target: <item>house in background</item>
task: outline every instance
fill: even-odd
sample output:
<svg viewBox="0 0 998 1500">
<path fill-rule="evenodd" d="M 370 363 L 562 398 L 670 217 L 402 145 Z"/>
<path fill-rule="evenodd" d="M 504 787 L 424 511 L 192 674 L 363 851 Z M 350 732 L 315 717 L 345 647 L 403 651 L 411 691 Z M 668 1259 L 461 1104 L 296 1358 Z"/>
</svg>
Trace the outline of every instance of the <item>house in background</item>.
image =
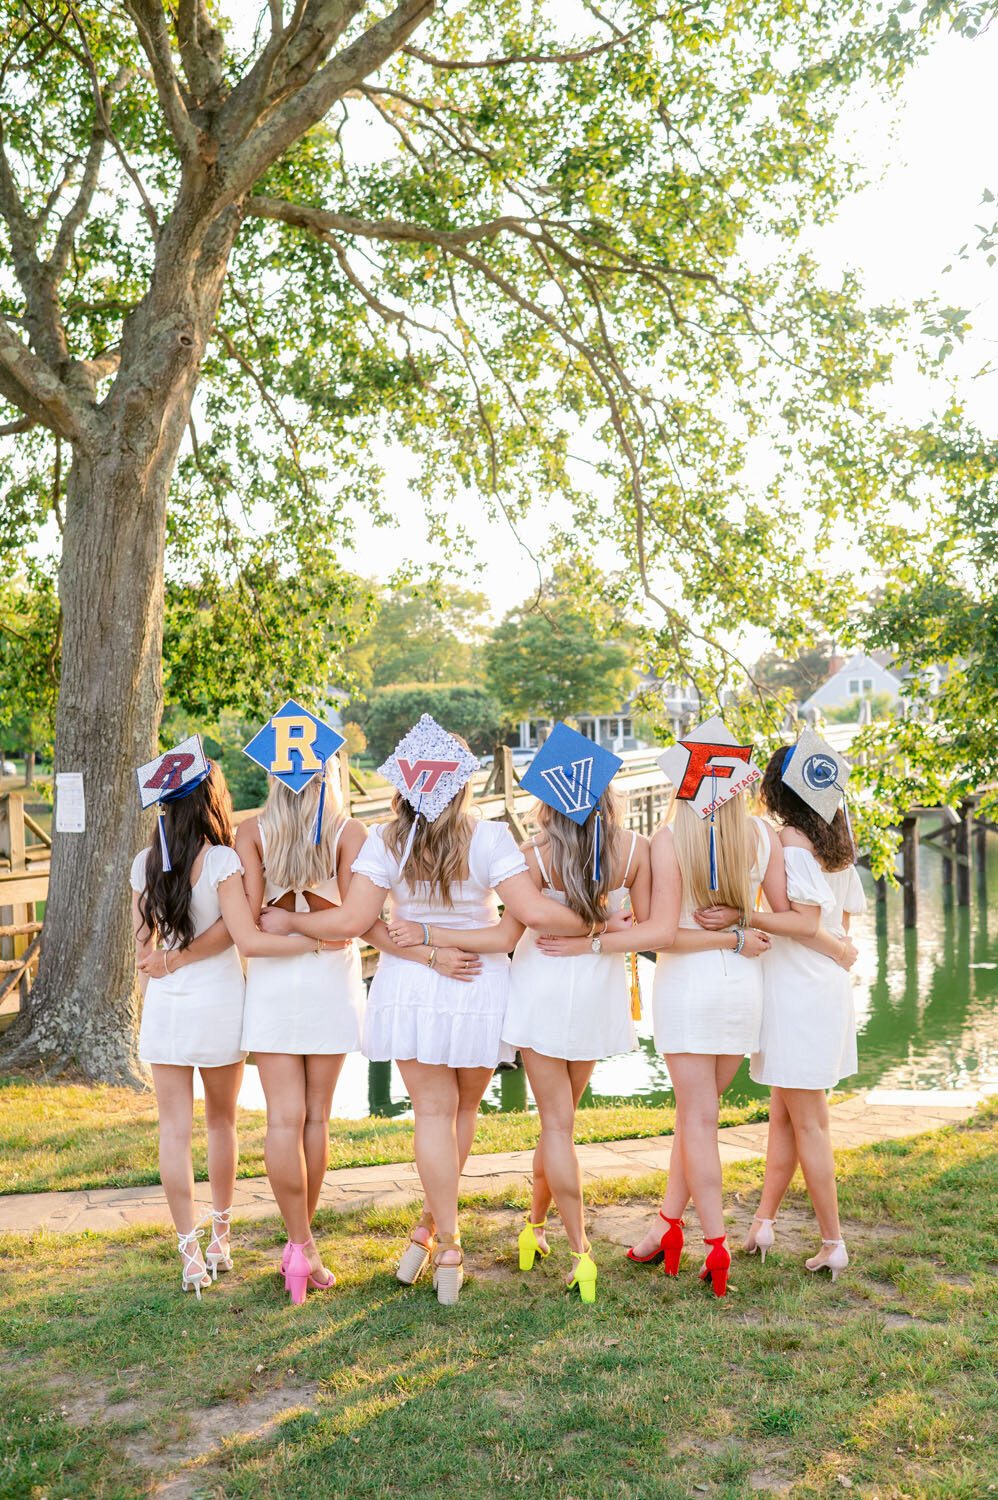
<svg viewBox="0 0 998 1500">
<path fill-rule="evenodd" d="M 634 694 L 616 713 L 601 715 L 586 713 L 573 716 L 573 722 L 582 734 L 615 753 L 648 749 L 653 743 L 635 734 L 633 716 L 638 696 L 653 694 L 658 696 L 677 738 L 703 715 L 702 705 L 688 687 L 642 673 Z M 554 725 L 554 719 L 538 717 L 520 722 L 514 748 L 517 754 L 535 751 Z"/>
<path fill-rule="evenodd" d="M 859 654 L 847 660 L 838 655 L 833 655 L 829 663 L 829 677 L 799 706 L 802 713 L 843 707 L 856 699 L 870 698 L 880 694 L 888 693 L 892 704 L 898 699 L 903 676 L 891 665 L 893 658 L 887 651 L 870 654 Z"/>
</svg>

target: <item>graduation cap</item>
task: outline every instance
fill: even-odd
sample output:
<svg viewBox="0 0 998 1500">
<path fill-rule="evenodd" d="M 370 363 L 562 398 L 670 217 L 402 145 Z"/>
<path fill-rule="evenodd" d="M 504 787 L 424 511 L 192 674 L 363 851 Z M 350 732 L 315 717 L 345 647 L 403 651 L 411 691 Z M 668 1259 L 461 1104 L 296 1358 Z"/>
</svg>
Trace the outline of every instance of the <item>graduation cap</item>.
<svg viewBox="0 0 998 1500">
<path fill-rule="evenodd" d="M 846 785 L 851 769 L 849 762 L 841 756 L 813 729 L 805 728 L 801 733 L 796 745 L 788 748 L 784 756 L 781 774 L 783 782 L 828 823 L 832 822 L 841 802 L 850 838 L 852 833 L 846 795 Z"/>
<path fill-rule="evenodd" d="M 621 758 L 559 721 L 535 756 L 520 783 L 521 787 L 580 826 L 596 811 L 594 835 L 593 880 L 600 879 L 600 821 L 598 809 L 599 800 L 623 762 Z"/>
<path fill-rule="evenodd" d="M 243 752 L 297 795 L 318 775 L 323 776 L 313 835 L 313 844 L 320 844 L 325 792 L 325 765 L 345 742 L 345 737 L 290 698 L 281 708 L 277 710 L 244 748 Z"/>
<path fill-rule="evenodd" d="M 411 852 L 419 814 L 433 823 L 479 767 L 477 757 L 444 729 L 428 714 L 424 714 L 397 744 L 393 753 L 377 770 L 396 788 L 417 814 L 399 868 L 400 875 Z"/>
<path fill-rule="evenodd" d="M 164 803 L 182 800 L 192 793 L 210 774 L 211 764 L 206 758 L 200 735 L 194 734 L 141 767 L 136 772 L 142 810 L 154 804 L 159 804 L 158 824 L 164 872 L 172 869 L 166 836 L 163 809 Z"/>
<path fill-rule="evenodd" d="M 677 799 L 690 802 L 701 818 L 710 817 L 710 890 L 717 891 L 716 847 L 714 821 L 716 809 L 761 779 L 762 772 L 752 759 L 754 746 L 739 744 L 719 716 L 713 716 L 686 734 L 683 739 L 658 756 L 658 764 L 674 785 Z"/>
</svg>

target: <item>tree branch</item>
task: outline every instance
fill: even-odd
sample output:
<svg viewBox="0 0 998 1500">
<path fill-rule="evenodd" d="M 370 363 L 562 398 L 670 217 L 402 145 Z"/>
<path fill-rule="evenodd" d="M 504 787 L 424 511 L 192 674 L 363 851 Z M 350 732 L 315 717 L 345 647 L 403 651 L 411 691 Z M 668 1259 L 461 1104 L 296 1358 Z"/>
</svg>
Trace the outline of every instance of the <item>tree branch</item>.
<svg viewBox="0 0 998 1500">
<path fill-rule="evenodd" d="M 654 15 L 625 33 L 619 32 L 608 41 L 584 49 L 548 54 L 538 53 L 514 54 L 477 60 L 460 60 L 439 58 L 416 47 L 406 46 L 399 49 L 404 53 L 438 70 L 457 71 L 492 69 L 518 65 L 537 64 L 541 65 L 583 61 L 605 53 L 628 42 L 657 22 L 669 19 L 664 15 Z M 687 5 L 684 10 L 692 8 Z"/>
<path fill-rule="evenodd" d="M 212 22 L 203 0 L 179 0 L 175 18 L 175 26 L 183 67 L 194 105 L 201 109 L 215 108 L 221 103 L 224 86 L 221 68 L 222 35 Z"/>
<path fill-rule="evenodd" d="M 124 0 L 125 6 L 135 26 L 141 44 L 151 66 L 159 100 L 167 124 L 183 161 L 195 157 L 198 152 L 198 135 L 190 117 L 174 66 L 166 16 L 160 0 Z M 72 0 L 65 0 L 72 12 L 89 51 L 82 25 L 77 17 Z"/>
<path fill-rule="evenodd" d="M 0 393 L 34 422 L 42 424 L 69 441 L 88 446 L 93 432 L 93 414 L 77 401 L 45 361 L 34 354 L 16 335 L 6 320 L 0 318 Z"/>
<path fill-rule="evenodd" d="M 317 234 L 340 232 L 371 239 L 432 244 L 445 248 L 459 248 L 476 241 L 493 238 L 505 230 L 516 230 L 526 222 L 522 219 L 508 216 L 450 231 L 438 230 L 414 223 L 392 219 L 368 220 L 355 216 L 295 204 L 265 195 L 254 195 L 247 199 L 244 210 L 251 216 L 278 221 Z"/>
<path fill-rule="evenodd" d="M 0 437 L 16 435 L 26 432 L 34 428 L 37 424 L 31 417 L 23 417 L 14 421 L 0 425 Z"/>
</svg>

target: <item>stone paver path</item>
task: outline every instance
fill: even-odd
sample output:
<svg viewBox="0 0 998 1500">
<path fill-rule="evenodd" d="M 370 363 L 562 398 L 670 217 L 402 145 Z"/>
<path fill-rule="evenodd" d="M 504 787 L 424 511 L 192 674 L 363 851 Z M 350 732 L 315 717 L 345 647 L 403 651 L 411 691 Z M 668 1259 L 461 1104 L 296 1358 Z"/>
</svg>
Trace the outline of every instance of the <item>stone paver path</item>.
<svg viewBox="0 0 998 1500">
<path fill-rule="evenodd" d="M 27 1233 L 42 1229 L 58 1232 L 106 1231 L 134 1223 L 169 1223 L 169 1214 L 160 1184 L 129 1188 L 0 1195 L 0 1231 Z M 835 1105 L 831 1111 L 833 1145 L 840 1148 L 911 1135 L 970 1118 L 981 1096 L 969 1093 L 913 1095 L 905 1102 L 895 1093 L 886 1104 L 876 1092 Z M 320 1200 L 321 1206 L 342 1210 L 368 1204 L 405 1204 L 421 1196 L 418 1176 L 412 1162 L 335 1170 L 327 1174 Z M 670 1135 L 581 1145 L 578 1150 L 584 1179 L 642 1175 L 668 1167 L 672 1144 Z M 471 1155 L 462 1180 L 465 1190 L 490 1190 L 521 1182 L 530 1172 L 532 1151 Z M 765 1157 L 766 1123 L 725 1128 L 719 1133 L 722 1163 Z M 278 1212 L 265 1176 L 237 1180 L 234 1204 L 237 1218 L 261 1218 Z M 199 1182 L 196 1189 L 207 1209 L 209 1205 L 207 1185 Z"/>
</svg>

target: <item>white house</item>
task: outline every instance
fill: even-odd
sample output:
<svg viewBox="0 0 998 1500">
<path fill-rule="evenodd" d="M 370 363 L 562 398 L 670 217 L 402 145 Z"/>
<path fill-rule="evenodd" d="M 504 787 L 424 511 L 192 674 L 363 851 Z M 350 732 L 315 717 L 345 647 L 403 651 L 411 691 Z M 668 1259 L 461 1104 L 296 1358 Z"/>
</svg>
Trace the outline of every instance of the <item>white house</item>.
<svg viewBox="0 0 998 1500">
<path fill-rule="evenodd" d="M 902 678 L 897 672 L 871 655 L 859 654 L 846 661 L 834 656 L 830 663 L 830 675 L 801 706 L 802 713 L 814 709 L 822 710 L 841 707 L 858 698 L 866 698 L 885 693 L 889 694 L 892 703 L 898 699 Z"/>
</svg>

